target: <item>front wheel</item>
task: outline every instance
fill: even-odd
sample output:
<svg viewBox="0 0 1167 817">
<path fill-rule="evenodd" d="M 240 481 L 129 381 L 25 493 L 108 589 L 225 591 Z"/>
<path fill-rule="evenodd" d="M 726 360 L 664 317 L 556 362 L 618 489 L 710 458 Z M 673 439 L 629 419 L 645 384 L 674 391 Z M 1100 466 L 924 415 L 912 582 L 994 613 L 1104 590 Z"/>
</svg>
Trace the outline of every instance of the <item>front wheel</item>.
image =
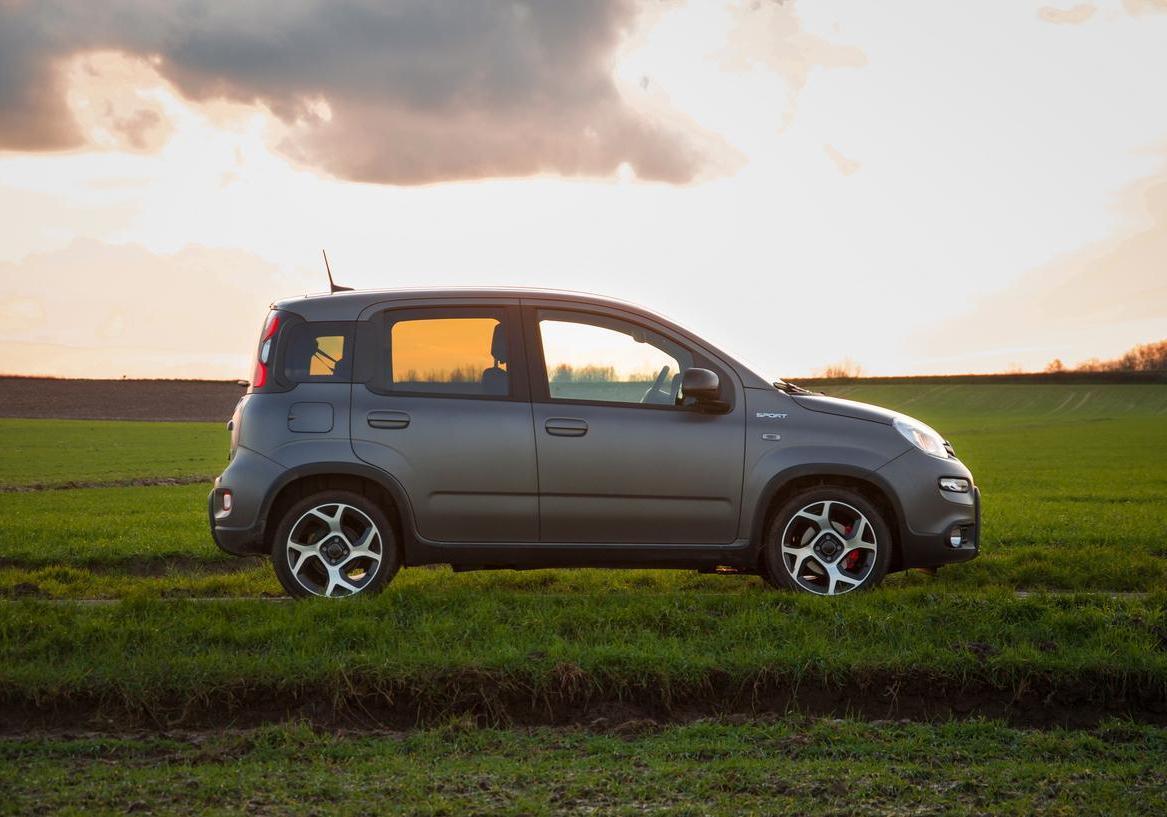
<svg viewBox="0 0 1167 817">
<path fill-rule="evenodd" d="M 348 491 L 325 491 L 306 498 L 292 506 L 281 519 L 273 542 L 272 557 L 277 577 L 284 588 L 291 596 L 299 598 L 311 596 L 338 597 L 375 594 L 382 591 L 401 565 L 395 534 L 383 511 L 366 497 Z"/>
<path fill-rule="evenodd" d="M 824 595 L 836 595 L 877 585 L 885 577 L 891 557 L 891 533 L 880 511 L 862 495 L 844 488 L 820 487 L 803 492 L 786 502 L 773 517 L 767 531 L 763 557 L 765 578 L 772 586 Z"/>
</svg>

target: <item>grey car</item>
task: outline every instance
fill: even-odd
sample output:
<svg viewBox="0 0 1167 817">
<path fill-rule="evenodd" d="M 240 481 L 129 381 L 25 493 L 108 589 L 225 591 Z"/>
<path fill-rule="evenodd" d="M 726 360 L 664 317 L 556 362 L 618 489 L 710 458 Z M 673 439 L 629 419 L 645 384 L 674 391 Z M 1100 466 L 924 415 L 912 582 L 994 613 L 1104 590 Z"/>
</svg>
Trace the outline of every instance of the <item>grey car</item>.
<svg viewBox="0 0 1167 817">
<path fill-rule="evenodd" d="M 815 394 L 783 381 L 770 382 L 679 325 L 634 305 L 593 295 L 526 289 L 344 291 L 274 303 L 260 333 L 252 382 L 230 421 L 230 460 L 209 497 L 210 526 L 217 545 L 233 555 L 270 554 L 282 585 L 293 596 L 345 597 L 379 592 L 402 566 L 449 564 L 457 571 L 582 566 L 692 569 L 704 572 L 760 574 L 772 586 L 831 596 L 877 585 L 888 572 L 964 561 L 977 556 L 981 501 L 971 474 L 940 435 L 918 420 L 873 406 Z"/>
</svg>

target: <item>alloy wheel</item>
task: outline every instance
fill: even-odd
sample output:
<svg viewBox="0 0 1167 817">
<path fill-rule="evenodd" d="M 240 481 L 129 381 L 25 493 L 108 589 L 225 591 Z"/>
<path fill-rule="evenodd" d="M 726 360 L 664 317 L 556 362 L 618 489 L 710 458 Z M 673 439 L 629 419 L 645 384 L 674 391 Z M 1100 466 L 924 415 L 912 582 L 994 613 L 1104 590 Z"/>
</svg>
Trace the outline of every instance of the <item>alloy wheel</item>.
<svg viewBox="0 0 1167 817">
<path fill-rule="evenodd" d="M 384 549 L 381 533 L 370 517 L 359 509 L 345 503 L 329 503 L 310 508 L 292 526 L 284 549 L 288 566 L 297 583 L 313 595 L 335 597 L 358 594 L 371 583 L 381 565 Z"/>
<path fill-rule="evenodd" d="M 879 546 L 874 527 L 863 513 L 851 505 L 837 500 L 825 500 L 808 504 L 794 514 L 783 530 L 781 541 L 782 564 L 797 585 L 808 592 L 823 595 L 836 595 L 847 592 L 861 585 L 874 569 Z"/>
</svg>

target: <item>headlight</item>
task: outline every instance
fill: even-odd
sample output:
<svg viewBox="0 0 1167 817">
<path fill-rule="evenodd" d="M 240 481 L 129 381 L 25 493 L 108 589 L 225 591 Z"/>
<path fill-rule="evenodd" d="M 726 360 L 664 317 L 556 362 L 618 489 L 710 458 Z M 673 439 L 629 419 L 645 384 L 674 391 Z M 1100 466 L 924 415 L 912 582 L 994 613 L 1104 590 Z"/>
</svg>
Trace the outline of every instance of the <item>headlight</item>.
<svg viewBox="0 0 1167 817">
<path fill-rule="evenodd" d="M 900 416 L 893 419 L 893 425 L 897 431 L 916 447 L 928 454 L 945 459 L 949 458 L 949 454 L 945 446 L 943 438 L 934 430 L 928 426 L 914 419 Z"/>
</svg>

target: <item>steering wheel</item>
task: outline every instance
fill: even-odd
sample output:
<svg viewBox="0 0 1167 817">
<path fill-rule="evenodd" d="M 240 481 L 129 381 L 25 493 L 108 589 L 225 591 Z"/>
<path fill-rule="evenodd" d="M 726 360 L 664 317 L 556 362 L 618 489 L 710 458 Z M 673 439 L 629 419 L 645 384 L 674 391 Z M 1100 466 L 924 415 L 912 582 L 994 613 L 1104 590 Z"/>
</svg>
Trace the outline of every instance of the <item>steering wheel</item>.
<svg viewBox="0 0 1167 817">
<path fill-rule="evenodd" d="M 670 369 L 668 365 L 662 367 L 652 385 L 646 392 L 642 398 L 641 403 L 652 404 L 670 404 L 674 402 L 676 398 L 671 397 L 669 393 L 664 390 L 664 384 Z"/>
</svg>

